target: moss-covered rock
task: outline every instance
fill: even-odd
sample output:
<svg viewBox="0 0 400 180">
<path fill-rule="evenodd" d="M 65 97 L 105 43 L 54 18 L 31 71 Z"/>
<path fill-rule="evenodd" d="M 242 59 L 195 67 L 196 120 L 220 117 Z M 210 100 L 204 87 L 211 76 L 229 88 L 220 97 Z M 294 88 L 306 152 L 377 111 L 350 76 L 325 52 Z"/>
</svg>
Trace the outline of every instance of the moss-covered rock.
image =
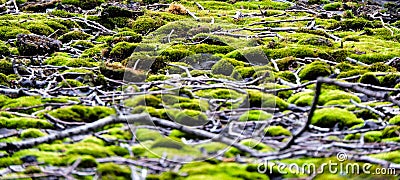
<svg viewBox="0 0 400 180">
<path fill-rule="evenodd" d="M 32 128 L 28 128 L 30 129 L 27 129 L 21 132 L 21 133 L 20 137 L 25 139 L 26 138 L 34 138 L 41 137 L 46 135 L 46 133 L 44 133 L 38 129 Z"/>
<path fill-rule="evenodd" d="M 160 117 L 160 115 L 158 111 L 153 107 L 148 106 L 144 106 L 140 105 L 141 106 L 137 106 L 130 112 L 134 114 L 147 113 L 152 116 L 155 117 Z"/>
<path fill-rule="evenodd" d="M 138 141 L 142 142 L 150 140 L 155 140 L 163 137 L 163 135 L 159 133 L 161 132 L 159 132 L 154 130 L 145 129 L 139 128 L 141 129 L 137 129 L 136 132 L 135 136 Z"/>
<path fill-rule="evenodd" d="M 121 60 L 120 61 L 130 56 L 135 50 L 138 46 L 136 43 L 122 42 L 118 42 L 113 48 L 110 53 L 110 57 L 117 59 Z"/>
<path fill-rule="evenodd" d="M 68 164 L 72 165 L 78 158 L 81 159 L 80 163 L 78 165 L 79 168 L 90 168 L 97 167 L 98 164 L 96 160 L 93 156 L 87 155 L 82 155 L 84 156 L 80 156 L 75 158 L 71 158 L 68 163 Z"/>
<path fill-rule="evenodd" d="M 327 76 L 331 74 L 331 69 L 329 65 L 323 62 L 317 61 L 307 65 L 299 72 L 299 76 L 301 79 L 302 80 L 314 80 L 318 78 L 316 77 L 323 76 Z"/>
<path fill-rule="evenodd" d="M 327 128 L 331 128 L 338 124 L 340 128 L 341 127 L 351 127 L 355 125 L 360 124 L 364 122 L 362 119 L 358 119 L 353 113 L 344 109 L 334 108 L 325 108 L 323 109 L 319 109 L 315 111 L 311 124 L 321 127 Z"/>
<path fill-rule="evenodd" d="M 232 73 L 234 68 L 236 67 L 245 66 L 245 63 L 244 63 L 240 61 L 236 61 L 238 60 L 227 58 L 225 58 L 218 61 L 218 62 L 213 65 L 211 69 L 213 74 L 221 74 L 226 76 L 230 76 Z"/>
<path fill-rule="evenodd" d="M 57 109 L 50 112 L 49 114 L 56 118 L 57 118 L 64 121 L 69 121 L 88 122 L 93 122 L 102 118 L 106 117 L 110 115 L 115 114 L 115 110 L 111 108 L 100 106 L 90 107 L 79 105 L 72 105 L 74 106 L 70 106 Z"/>
<path fill-rule="evenodd" d="M 63 43 L 67 43 L 71 41 L 72 40 L 85 40 L 92 36 L 84 32 L 80 31 L 72 31 L 70 32 L 69 32 L 65 34 L 60 37 L 59 36 L 59 40 L 63 42 Z"/>
<path fill-rule="evenodd" d="M 154 18 L 154 19 L 147 16 L 143 16 L 138 18 L 132 23 L 132 29 L 137 33 L 144 35 L 146 35 L 151 32 L 154 31 L 163 25 L 164 25 L 164 23 L 161 19 L 157 18 Z"/>
<path fill-rule="evenodd" d="M 400 115 L 396 115 L 396 116 L 392 118 L 389 120 L 389 124 L 398 125 L 400 125 Z"/>
<path fill-rule="evenodd" d="M 276 96 L 271 94 L 268 94 L 253 90 L 247 90 L 248 94 L 248 102 L 250 107 L 267 107 L 278 108 L 281 110 L 287 109 L 288 105 L 289 105 L 287 102 Z"/>
<path fill-rule="evenodd" d="M 386 75 L 381 79 L 380 84 L 383 86 L 393 88 L 400 80 L 400 74 L 398 73 L 391 73 Z"/>
<path fill-rule="evenodd" d="M 283 136 L 281 135 L 290 136 L 291 134 L 291 132 L 285 128 L 281 126 L 269 126 L 264 129 L 265 134 L 268 136 Z"/>
<path fill-rule="evenodd" d="M 249 110 L 244 113 L 239 117 L 239 121 L 256 121 L 267 120 L 271 118 L 272 118 L 272 114 L 266 112 L 261 110 Z"/>
<path fill-rule="evenodd" d="M 128 166 L 118 165 L 114 163 L 105 163 L 103 164 L 99 164 L 97 168 L 97 172 L 103 180 L 104 179 L 130 179 L 131 177 L 131 171 L 129 167 Z"/>
<path fill-rule="evenodd" d="M 125 100 L 125 105 L 131 107 L 135 107 L 141 105 L 145 106 L 149 106 L 157 108 L 158 107 L 162 107 L 159 105 L 163 102 L 160 99 L 153 95 L 139 95 L 127 100 Z"/>
<path fill-rule="evenodd" d="M 379 79 L 372 73 L 366 73 L 362 75 L 359 80 L 360 83 L 369 84 L 379 86 L 380 84 Z"/>
<path fill-rule="evenodd" d="M 177 114 L 174 120 L 178 123 L 189 126 L 198 126 L 206 124 L 208 121 L 208 117 L 203 113 L 199 111 L 186 109 Z"/>
</svg>

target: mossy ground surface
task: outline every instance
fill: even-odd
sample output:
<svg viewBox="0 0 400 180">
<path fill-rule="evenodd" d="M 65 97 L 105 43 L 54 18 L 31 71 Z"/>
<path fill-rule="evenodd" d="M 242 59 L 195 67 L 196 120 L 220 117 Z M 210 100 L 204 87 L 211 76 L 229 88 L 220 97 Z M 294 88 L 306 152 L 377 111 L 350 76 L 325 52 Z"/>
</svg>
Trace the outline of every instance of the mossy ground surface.
<svg viewBox="0 0 400 180">
<path fill-rule="evenodd" d="M 16 5 L 20 8 L 20 13 L 8 14 L 0 7 L 0 43 L 0 115 L 1 143 L 21 142 L 48 136 L 55 132 L 98 121 L 109 116 L 146 113 L 154 117 L 172 121 L 191 129 L 203 130 L 212 133 L 230 133 L 242 138 L 236 143 L 262 153 L 278 152 L 280 144 L 288 142 L 305 120 L 315 95 L 315 83 L 300 88 L 290 89 L 303 83 L 313 82 L 319 77 L 330 77 L 345 82 L 342 78 L 350 78 L 349 82 L 390 88 L 387 95 L 398 95 L 400 85 L 399 62 L 395 57 L 400 57 L 400 20 L 388 22 L 383 27 L 381 21 L 352 13 L 366 4 L 356 1 L 346 1 L 308 0 L 311 9 L 318 5 L 317 11 L 331 13 L 332 17 L 318 16 L 304 12 L 287 12 L 295 1 L 282 1 L 266 0 L 258 1 L 230 0 L 222 1 L 196 0 L 203 10 L 191 0 L 148 0 L 122 1 L 115 4 L 105 0 L 62 0 L 55 4 L 39 4 L 30 1 L 16 0 Z M 201 161 L 184 165 L 175 171 L 149 173 L 147 179 L 260 179 L 307 178 L 308 174 L 292 172 L 287 168 L 279 172 L 276 167 L 269 167 L 272 173 L 257 173 L 256 158 L 232 146 L 187 133 L 182 129 L 151 127 L 140 122 L 127 125 L 126 123 L 112 124 L 99 129 L 90 129 L 91 133 L 40 144 L 28 149 L 1 151 L 0 168 L 7 168 L 13 165 L 26 165 L 24 158 L 34 156 L 39 163 L 27 166 L 24 171 L 8 174 L 5 179 L 40 174 L 45 166 L 69 167 L 79 159 L 78 171 L 91 171 L 90 176 L 73 175 L 78 179 L 132 179 L 132 168 L 124 164 L 98 160 L 118 156 L 136 161 L 169 158 L 180 162 Z M 391 106 L 387 99 L 376 99 L 357 93 L 353 89 L 324 84 L 311 123 L 317 130 L 333 132 L 371 128 L 371 130 L 343 135 L 323 137 L 323 142 L 350 143 L 354 142 L 399 144 L 400 119 L 398 106 Z M 48 48 L 48 44 L 19 44 L 18 38 L 24 34 L 36 34 L 43 38 L 51 38 L 55 44 L 61 43 L 60 47 L 40 54 L 39 50 Z M 315 179 L 391 179 L 396 177 L 380 175 L 324 173 L 316 175 Z M 336 162 L 335 157 L 317 158 L 285 158 L 279 162 L 301 164 L 313 162 L 318 166 L 329 160 Z M 400 154 L 397 150 L 368 156 L 399 164 Z M 280 22 L 275 21 L 305 18 L 314 18 L 315 28 L 309 30 L 310 21 Z M 277 31 L 278 36 L 265 37 L 255 28 L 263 28 Z M 380 13 L 399 11 L 398 6 L 380 5 Z M 386 113 L 384 117 L 359 105 L 371 107 Z M 172 5 L 149 8 L 155 3 Z M 280 32 L 279 28 L 291 28 L 295 30 Z M 360 62 L 356 64 L 345 59 L 350 58 Z M 190 16 L 189 11 L 194 13 L 199 21 Z M 265 11 L 263 15 L 256 16 L 261 11 Z M 245 16 L 234 18 L 240 13 Z M 374 124 L 382 128 L 374 129 Z M 254 133 L 263 137 L 253 137 Z M 373 169 L 381 167 L 373 164 Z M 349 160 L 345 163 L 357 163 Z"/>
</svg>

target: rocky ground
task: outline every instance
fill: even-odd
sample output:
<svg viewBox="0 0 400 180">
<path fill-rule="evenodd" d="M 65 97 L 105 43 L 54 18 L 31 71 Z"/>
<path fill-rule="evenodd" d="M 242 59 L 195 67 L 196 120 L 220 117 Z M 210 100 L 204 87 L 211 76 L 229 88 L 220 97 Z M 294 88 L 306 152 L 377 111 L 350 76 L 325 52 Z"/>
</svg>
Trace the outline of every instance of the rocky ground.
<svg viewBox="0 0 400 180">
<path fill-rule="evenodd" d="M 42 1 L 2 0 L 0 7 L 0 132 L 0 179 L 398 179 L 400 167 L 400 88 L 400 4 L 396 1 L 355 1 L 303 0 L 297 1 L 273 0 L 248 1 L 232 0 L 206 1 L 138 0 L 134 1 L 76 0 L 46 0 Z M 325 163 L 338 164 L 335 172 Z"/>
</svg>

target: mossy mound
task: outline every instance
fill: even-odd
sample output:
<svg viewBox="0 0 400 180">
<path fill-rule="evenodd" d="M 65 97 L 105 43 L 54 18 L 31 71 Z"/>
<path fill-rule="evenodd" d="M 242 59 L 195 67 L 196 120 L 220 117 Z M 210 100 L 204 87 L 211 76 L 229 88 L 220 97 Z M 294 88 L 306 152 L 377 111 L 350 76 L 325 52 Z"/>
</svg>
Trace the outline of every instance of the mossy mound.
<svg viewBox="0 0 400 180">
<path fill-rule="evenodd" d="M 26 138 L 34 138 L 41 137 L 46 135 L 46 133 L 44 133 L 38 129 L 32 128 L 28 128 L 30 129 L 27 129 L 21 132 L 21 133 L 20 137 L 25 139 Z"/>
<path fill-rule="evenodd" d="M 364 134 L 364 141 L 367 142 L 380 142 L 383 135 L 384 134 L 380 131 L 369 131 Z M 347 140 L 357 140 L 361 138 L 361 134 L 359 133 L 355 134 L 350 134 L 346 135 L 344 139 Z"/>
<path fill-rule="evenodd" d="M 214 74 L 219 74 L 227 76 L 230 76 L 232 73 L 235 67 L 244 67 L 245 65 L 245 63 L 237 60 L 228 58 L 225 58 L 220 60 L 212 66 L 211 71 Z"/>
<path fill-rule="evenodd" d="M 278 108 L 281 110 L 287 109 L 287 108 L 289 104 L 285 101 L 278 97 L 271 94 L 268 94 L 253 90 L 247 90 L 248 94 L 248 102 L 250 107 L 259 107 L 257 108 L 263 107 Z"/>
<path fill-rule="evenodd" d="M 400 115 L 396 115 L 396 116 L 392 118 L 389 120 L 389 124 L 398 125 L 400 125 Z"/>
<path fill-rule="evenodd" d="M 102 179 L 130 179 L 131 177 L 131 171 L 129 167 L 128 166 L 120 165 L 113 163 L 106 163 L 102 164 L 99 164 L 97 168 L 97 172 Z"/>
<path fill-rule="evenodd" d="M 70 165 L 71 165 L 79 158 L 81 160 L 79 164 L 78 165 L 79 168 L 90 168 L 97 167 L 98 165 L 97 161 L 96 160 L 93 156 L 87 155 L 82 155 L 84 156 L 80 156 L 75 158 L 71 158 L 68 163 Z"/>
<path fill-rule="evenodd" d="M 351 105 L 350 99 L 352 99 L 356 102 L 360 103 L 361 101 L 359 97 L 350 93 L 339 90 L 326 90 L 321 93 L 321 94 L 319 98 L 318 105 L 328 106 L 331 105 Z M 288 99 L 288 102 L 294 104 L 298 106 L 311 106 L 312 103 L 314 98 L 314 92 L 310 91 L 306 91 L 304 92 L 300 92 L 293 95 Z"/>
<path fill-rule="evenodd" d="M 186 109 L 177 114 L 174 120 L 178 123 L 189 126 L 198 126 L 206 124 L 208 121 L 208 117 L 203 113 L 199 111 L 193 110 L 188 110 Z"/>
<path fill-rule="evenodd" d="M 160 115 L 158 111 L 153 107 L 145 106 L 139 105 L 141 106 L 137 106 L 130 112 L 134 114 L 146 113 L 154 117 L 160 117 Z"/>
<path fill-rule="evenodd" d="M 241 97 L 242 95 L 236 91 L 235 90 L 225 89 L 220 88 L 218 89 L 210 89 L 197 91 L 196 90 L 195 95 L 206 98 L 219 99 L 236 99 Z"/>
<path fill-rule="evenodd" d="M 65 34 L 60 37 L 59 36 L 59 40 L 63 42 L 63 43 L 67 43 L 71 41 L 72 40 L 85 40 L 92 36 L 84 32 L 80 31 L 72 31 L 70 32 L 69 32 Z"/>
<path fill-rule="evenodd" d="M 299 72 L 299 76 L 301 80 L 314 80 L 321 76 L 327 76 L 331 74 L 331 67 L 327 64 L 323 62 L 317 61 L 307 65 Z"/>
<path fill-rule="evenodd" d="M 93 122 L 99 119 L 106 117 L 110 115 L 115 114 L 115 110 L 111 108 L 105 107 L 100 106 L 90 107 L 79 105 L 72 105 L 74 106 L 65 107 L 54 110 L 49 113 L 52 116 L 61 120 L 65 121 L 69 121 L 88 122 Z"/>
<path fill-rule="evenodd" d="M 244 113 L 239 117 L 239 121 L 258 121 L 271 119 L 273 116 L 273 115 L 264 111 L 260 110 L 249 110 Z"/>
<path fill-rule="evenodd" d="M 140 105 L 147 106 L 155 107 L 156 108 L 161 106 L 159 105 L 163 102 L 160 99 L 153 95 L 139 95 L 127 100 L 125 100 L 125 105 L 131 107 L 135 107 Z"/>
<path fill-rule="evenodd" d="M 381 85 L 380 84 L 379 79 L 372 73 L 366 73 L 362 75 L 359 80 L 360 83 L 369 84 L 377 86 Z"/>
<path fill-rule="evenodd" d="M 135 136 L 138 141 L 142 142 L 150 140 L 151 141 L 164 137 L 163 136 L 160 132 L 153 130 L 145 129 L 139 128 L 141 129 L 137 129 L 136 132 Z"/>
<path fill-rule="evenodd" d="M 328 128 L 332 128 L 337 124 L 341 127 L 352 127 L 352 126 L 360 124 L 364 122 L 362 119 L 358 119 L 353 113 L 344 109 L 334 108 L 323 108 L 325 109 L 320 109 L 316 110 L 313 117 L 312 118 L 311 124 L 321 127 Z"/>
<path fill-rule="evenodd" d="M 264 129 L 265 134 L 268 136 L 282 136 L 282 135 L 286 136 L 290 136 L 291 134 L 291 132 L 285 128 L 281 126 L 269 126 Z"/>
</svg>

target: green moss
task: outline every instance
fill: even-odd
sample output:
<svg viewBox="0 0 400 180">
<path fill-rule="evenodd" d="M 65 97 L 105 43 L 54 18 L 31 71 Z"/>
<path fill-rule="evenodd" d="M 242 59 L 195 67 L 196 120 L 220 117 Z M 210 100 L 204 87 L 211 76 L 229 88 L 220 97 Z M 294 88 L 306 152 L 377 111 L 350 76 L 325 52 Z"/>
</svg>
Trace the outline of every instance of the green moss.
<svg viewBox="0 0 400 180">
<path fill-rule="evenodd" d="M 182 149 L 184 145 L 183 143 L 179 142 L 179 141 L 172 138 L 159 138 L 161 139 L 157 139 L 151 147 L 152 148 L 167 148 L 178 149 Z"/>
<path fill-rule="evenodd" d="M 68 163 L 70 165 L 72 165 L 77 159 L 81 159 L 80 163 L 78 165 L 79 168 L 90 168 L 97 167 L 98 164 L 95 158 L 89 155 L 82 155 L 84 156 L 80 156 L 75 158 L 71 158 Z"/>
<path fill-rule="evenodd" d="M 104 144 L 106 143 L 102 140 L 93 136 L 88 136 L 90 137 L 87 137 L 80 142 L 92 143 L 102 146 L 106 145 Z"/>
<path fill-rule="evenodd" d="M 301 79 L 302 80 L 314 80 L 318 78 L 316 77 L 323 76 L 327 76 L 331 74 L 331 69 L 329 65 L 323 62 L 317 61 L 307 65 L 299 72 L 299 76 Z"/>
<path fill-rule="evenodd" d="M 175 121 L 178 123 L 189 126 L 198 126 L 206 124 L 208 121 L 208 117 L 203 113 L 199 111 L 185 109 L 176 115 Z"/>
<path fill-rule="evenodd" d="M 134 114 L 139 114 L 145 112 L 143 113 L 148 113 L 150 115 L 154 117 L 160 117 L 160 115 L 158 111 L 153 107 L 146 106 L 140 105 L 141 106 L 137 106 L 130 112 Z"/>
<path fill-rule="evenodd" d="M 332 47 L 333 45 L 332 41 L 328 39 L 323 37 L 313 36 L 313 37 L 303 40 L 302 40 L 298 43 L 302 45 L 306 45 L 321 46 Z"/>
<path fill-rule="evenodd" d="M 290 136 L 291 134 L 291 132 L 285 128 L 281 126 L 269 126 L 264 129 L 265 134 L 269 136 L 283 136 L 281 135 Z"/>
<path fill-rule="evenodd" d="M 365 28 L 373 28 L 382 27 L 382 26 L 379 21 L 371 21 L 361 18 L 356 18 L 352 19 L 345 19 L 341 21 L 337 21 L 331 24 L 326 28 L 330 29 L 334 29 L 340 27 L 341 27 L 341 30 L 346 31 L 351 29 L 354 30 L 361 30 Z"/>
<path fill-rule="evenodd" d="M 4 157 L 0 158 L 0 167 L 7 167 L 13 165 L 19 165 L 24 163 L 20 160 L 20 158 L 18 157 Z"/>
<path fill-rule="evenodd" d="M 250 110 L 248 111 L 247 111 L 239 117 L 239 121 L 254 121 L 267 120 L 271 118 L 272 118 L 272 114 L 266 112 L 261 110 Z"/>
<path fill-rule="evenodd" d="M 154 18 L 154 19 L 147 16 L 143 16 L 138 18 L 132 23 L 132 29 L 137 33 L 144 35 L 146 35 L 151 32 L 154 31 L 163 25 L 164 25 L 164 22 L 159 18 Z"/>
<path fill-rule="evenodd" d="M 367 69 L 372 72 L 395 72 L 396 70 L 395 68 L 385 64 L 385 63 L 380 62 L 376 62 L 376 63 L 371 64 Z"/>
<path fill-rule="evenodd" d="M 398 73 L 391 73 L 386 75 L 385 75 L 380 82 L 381 85 L 387 87 L 393 88 L 397 83 L 396 83 L 400 78 L 400 74 Z"/>
<path fill-rule="evenodd" d="M 83 83 L 77 80 L 73 79 L 66 79 L 60 83 L 59 84 L 58 86 L 65 88 L 75 87 L 79 87 L 84 85 Z"/>
<path fill-rule="evenodd" d="M 30 129 L 27 129 L 21 132 L 21 133 L 20 137 L 25 139 L 26 138 L 34 138 L 41 137 L 46 135 L 46 133 L 44 133 L 38 129 L 32 128 L 28 128 Z"/>
<path fill-rule="evenodd" d="M 25 29 L 29 30 L 31 32 L 39 35 L 43 35 L 47 36 L 54 32 L 54 30 L 50 27 L 47 25 L 40 22 L 25 22 L 27 23 L 22 23 L 21 26 Z"/>
<path fill-rule="evenodd" d="M 359 80 L 360 83 L 369 84 L 379 86 L 380 84 L 380 83 L 378 79 L 375 75 L 376 74 L 370 73 L 366 73 L 362 75 Z"/>
<path fill-rule="evenodd" d="M 116 178 L 130 179 L 131 177 L 131 171 L 129 167 L 121 165 L 118 165 L 114 163 L 105 163 L 103 164 L 99 164 L 97 168 L 97 174 L 99 174 L 101 179 L 118 179 Z"/>
<path fill-rule="evenodd" d="M 382 136 L 382 132 L 380 131 L 368 131 L 370 132 L 366 132 L 364 135 L 364 138 L 365 142 L 378 142 L 380 141 Z"/>
<path fill-rule="evenodd" d="M 24 173 L 27 174 L 31 174 L 40 173 L 43 171 L 39 168 L 41 167 L 35 166 L 28 166 L 27 168 L 26 166 Z"/>
<path fill-rule="evenodd" d="M 138 46 L 139 45 L 135 43 L 123 42 L 118 42 L 113 48 L 110 53 L 110 57 L 117 59 L 122 60 L 130 56 L 135 50 Z"/>
<path fill-rule="evenodd" d="M 400 132 L 400 126 L 387 126 L 382 132 L 383 136 L 381 137 L 385 138 L 389 138 L 398 137 L 398 132 Z"/>
<path fill-rule="evenodd" d="M 161 102 L 162 103 L 160 99 L 153 95 L 140 95 L 124 101 L 125 105 L 131 107 L 135 107 L 141 105 L 155 107 L 160 107 Z"/>
<path fill-rule="evenodd" d="M 72 47 L 82 50 L 88 49 L 94 47 L 94 44 L 91 42 L 85 41 L 83 40 L 79 40 L 71 44 Z"/>
<path fill-rule="evenodd" d="M 11 108 L 9 109 L 24 107 L 30 107 L 42 104 L 42 102 L 40 98 L 39 97 L 31 96 L 23 96 L 25 97 L 21 97 L 14 99 L 9 99 L 5 102 L 3 102 L 3 106 L 2 109 L 4 109 Z M 37 107 L 39 108 L 33 108 L 26 110 L 22 110 L 18 112 L 23 112 L 29 114 L 41 109 L 43 108 L 41 107 Z"/>
<path fill-rule="evenodd" d="M 400 163 L 400 151 L 398 150 L 396 151 L 395 151 L 383 153 L 370 155 L 372 157 L 385 160 L 395 163 Z"/>
<path fill-rule="evenodd" d="M 268 94 L 253 90 L 247 90 L 248 94 L 248 99 L 250 107 L 275 107 L 280 109 L 281 110 L 287 109 L 287 108 L 289 104 L 285 101 L 278 97 L 271 94 Z"/>
<path fill-rule="evenodd" d="M 237 60 L 228 58 L 225 58 L 218 61 L 218 62 L 213 65 L 211 69 L 213 74 L 219 74 L 227 76 L 230 76 L 232 73 L 235 67 L 245 66 L 245 63 Z"/>
<path fill-rule="evenodd" d="M 177 103 L 172 106 L 174 108 L 180 109 L 184 109 L 200 111 L 205 111 L 209 109 L 209 106 L 207 101 L 194 99 L 190 102 L 185 102 Z"/>
<path fill-rule="evenodd" d="M 340 74 L 336 77 L 339 78 L 344 78 L 358 75 L 362 75 L 370 71 L 362 69 L 353 69 L 355 70 L 351 70 L 339 73 Z"/>
<path fill-rule="evenodd" d="M 98 56 L 96 57 L 98 57 L 102 55 L 102 53 L 103 49 L 107 47 L 107 45 L 105 44 L 98 44 L 91 48 L 84 50 L 81 55 L 82 58 L 90 58 Z"/>
<path fill-rule="evenodd" d="M 151 75 L 147 77 L 146 82 L 159 81 L 163 81 L 171 78 L 167 76 L 162 74 L 158 74 L 160 75 Z"/>
<path fill-rule="evenodd" d="M 65 34 L 60 37 L 59 36 L 59 40 L 63 42 L 63 43 L 67 43 L 71 41 L 72 40 L 85 40 L 92 36 L 84 32 L 80 31 L 72 31 L 70 32 L 69 32 Z"/>
<path fill-rule="evenodd" d="M 65 147 L 66 152 L 64 152 L 68 155 L 90 155 L 97 158 L 102 158 L 111 156 L 115 155 L 112 151 L 104 147 L 94 143 L 80 142 Z"/>
<path fill-rule="evenodd" d="M 207 151 L 209 153 L 217 153 L 217 152 L 225 149 L 229 147 L 225 144 L 217 142 L 209 142 L 211 143 L 206 143 L 194 146 L 199 149 L 203 149 Z"/>
<path fill-rule="evenodd" d="M 289 88 L 289 86 L 277 84 L 271 83 L 266 83 L 259 86 L 266 88 L 264 89 L 278 89 Z M 286 99 L 293 95 L 293 90 L 290 90 L 286 91 L 282 91 L 278 92 L 278 97 L 284 99 Z"/>
<path fill-rule="evenodd" d="M 9 118 L 0 117 L 0 126 L 1 128 L 18 129 L 35 128 L 39 128 L 50 129 L 54 126 L 45 120 L 28 118 L 13 118 L 7 119 Z"/>
<path fill-rule="evenodd" d="M 335 11 L 340 9 L 341 7 L 342 9 L 342 3 L 340 2 L 335 2 L 327 4 L 326 3 L 323 7 L 323 9 L 324 9 L 328 11 Z"/>
<path fill-rule="evenodd" d="M 14 72 L 14 71 L 12 67 L 12 63 L 10 61 L 3 59 L 1 60 L 0 61 L 0 73 L 7 74 L 7 75 L 9 74 L 13 74 Z"/>
<path fill-rule="evenodd" d="M 92 9 L 97 6 L 100 5 L 100 4 L 106 2 L 103 0 L 82 0 L 84 1 L 80 0 L 62 0 L 61 3 L 63 4 L 67 4 L 77 6 L 81 8 L 86 10 L 88 9 Z"/>
<path fill-rule="evenodd" d="M 106 117 L 110 115 L 115 114 L 115 110 L 111 108 L 107 107 L 100 106 L 90 107 L 79 105 L 72 105 L 74 106 L 70 106 L 57 109 L 50 112 L 49 114 L 56 118 L 57 118 L 64 121 L 70 121 L 89 122 L 93 122 L 99 119 Z"/>
<path fill-rule="evenodd" d="M 289 70 L 291 66 L 292 66 L 296 63 L 296 59 L 294 57 L 290 56 L 288 57 L 287 57 L 277 60 L 276 63 L 280 71 L 282 71 Z"/>
<path fill-rule="evenodd" d="M 320 105 L 324 105 L 329 102 L 335 100 L 348 100 L 352 99 L 356 102 L 360 103 L 361 102 L 360 98 L 355 95 L 339 90 L 328 90 L 321 93 L 318 103 Z"/>
<path fill-rule="evenodd" d="M 141 129 L 137 129 L 136 132 L 135 136 L 138 141 L 142 142 L 150 140 L 155 140 L 163 137 L 163 135 L 159 133 L 161 132 L 159 132 L 154 130 L 145 129 L 139 128 Z"/>
<path fill-rule="evenodd" d="M 398 125 L 400 125 L 400 115 L 396 115 L 396 116 L 392 118 L 389 120 L 389 124 Z"/>
<path fill-rule="evenodd" d="M 197 91 L 196 90 L 195 95 L 206 98 L 217 99 L 236 99 L 241 97 L 242 95 L 236 91 L 228 89 L 216 88 L 218 89 L 210 89 Z"/>
<path fill-rule="evenodd" d="M 359 124 L 363 123 L 363 119 L 359 119 L 352 113 L 344 109 L 334 108 L 326 108 L 322 109 L 319 109 L 315 111 L 311 124 L 321 127 L 328 128 L 330 128 L 334 127 L 337 123 L 341 127 L 350 127 Z"/>
<path fill-rule="evenodd" d="M 118 156 L 122 156 L 129 155 L 129 153 L 128 149 L 124 148 L 120 146 L 112 145 L 114 146 L 108 146 L 107 149 L 111 151 Z"/>
</svg>

